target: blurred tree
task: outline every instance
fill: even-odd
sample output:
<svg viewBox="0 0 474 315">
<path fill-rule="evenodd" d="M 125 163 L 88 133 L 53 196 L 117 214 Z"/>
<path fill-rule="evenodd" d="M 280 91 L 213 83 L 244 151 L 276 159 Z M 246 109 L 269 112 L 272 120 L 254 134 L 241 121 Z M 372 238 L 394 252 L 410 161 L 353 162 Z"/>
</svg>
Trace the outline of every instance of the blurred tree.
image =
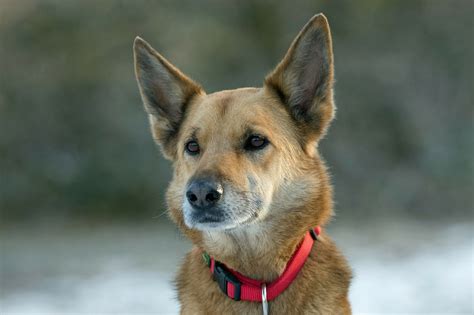
<svg viewBox="0 0 474 315">
<path fill-rule="evenodd" d="M 330 21 L 334 38 L 336 65 L 338 117 L 321 149 L 334 175 L 338 213 L 344 218 L 378 218 L 402 215 L 436 219 L 442 216 L 463 216 L 472 211 L 473 167 L 472 161 L 473 109 L 472 104 L 473 6 L 471 1 L 370 1 L 231 1 L 226 3 L 209 0 L 203 2 L 141 1 L 0 1 L 0 126 L 0 209 L 3 222 L 57 218 L 66 219 L 127 219 L 148 220 L 164 211 L 163 197 L 170 175 L 169 164 L 163 160 L 152 142 L 134 78 L 131 47 L 135 35 L 144 37 L 169 59 L 201 83 L 209 92 L 243 86 L 260 86 L 264 76 L 278 61 L 301 26 L 315 13 L 323 11 Z"/>
</svg>

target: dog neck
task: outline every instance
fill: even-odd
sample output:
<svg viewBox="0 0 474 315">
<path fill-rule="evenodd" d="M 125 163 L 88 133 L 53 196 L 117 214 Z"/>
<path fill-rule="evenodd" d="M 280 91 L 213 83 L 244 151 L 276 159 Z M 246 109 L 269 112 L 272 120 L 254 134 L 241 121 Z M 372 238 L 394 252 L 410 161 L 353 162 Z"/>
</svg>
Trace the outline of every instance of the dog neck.
<svg viewBox="0 0 474 315">
<path fill-rule="evenodd" d="M 237 271 L 242 274 L 254 279 L 270 282 L 279 277 L 285 268 L 292 255 L 303 238 L 306 231 L 305 229 L 291 229 L 295 231 L 285 231 L 281 228 L 275 228 L 271 221 L 267 223 L 261 223 L 228 231 L 208 231 L 203 234 L 203 244 L 205 249 L 210 255 L 230 268 Z"/>
</svg>

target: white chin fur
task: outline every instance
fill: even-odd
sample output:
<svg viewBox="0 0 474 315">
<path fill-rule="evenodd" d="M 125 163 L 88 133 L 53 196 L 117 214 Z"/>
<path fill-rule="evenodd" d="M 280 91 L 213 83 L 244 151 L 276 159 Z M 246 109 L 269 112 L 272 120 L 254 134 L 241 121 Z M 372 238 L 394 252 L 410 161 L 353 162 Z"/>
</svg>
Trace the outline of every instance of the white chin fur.
<svg viewBox="0 0 474 315">
<path fill-rule="evenodd" d="M 217 223 L 194 223 L 194 224 L 193 228 L 202 231 L 221 231 L 226 230 L 233 229 L 239 226 L 239 224 L 237 224 L 230 222 L 221 222 Z"/>
</svg>

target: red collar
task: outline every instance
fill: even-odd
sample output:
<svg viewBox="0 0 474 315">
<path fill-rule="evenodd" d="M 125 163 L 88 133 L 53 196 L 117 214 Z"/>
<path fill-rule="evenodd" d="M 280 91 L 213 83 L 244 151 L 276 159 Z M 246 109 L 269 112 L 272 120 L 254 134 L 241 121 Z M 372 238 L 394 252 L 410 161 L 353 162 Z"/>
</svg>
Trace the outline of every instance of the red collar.
<svg viewBox="0 0 474 315">
<path fill-rule="evenodd" d="M 229 297 L 236 301 L 240 300 L 258 302 L 262 302 L 262 286 L 266 284 L 266 292 L 267 300 L 270 301 L 274 299 L 286 289 L 294 280 L 303 266 L 312 248 L 314 242 L 322 231 L 319 226 L 308 231 L 305 235 L 302 241 L 287 264 L 284 271 L 277 279 L 270 283 L 266 283 L 262 281 L 252 279 L 245 276 L 234 270 L 227 267 L 222 263 L 215 260 L 206 253 L 203 253 L 203 257 L 208 265 L 215 281 L 217 282 L 221 290 Z"/>
</svg>

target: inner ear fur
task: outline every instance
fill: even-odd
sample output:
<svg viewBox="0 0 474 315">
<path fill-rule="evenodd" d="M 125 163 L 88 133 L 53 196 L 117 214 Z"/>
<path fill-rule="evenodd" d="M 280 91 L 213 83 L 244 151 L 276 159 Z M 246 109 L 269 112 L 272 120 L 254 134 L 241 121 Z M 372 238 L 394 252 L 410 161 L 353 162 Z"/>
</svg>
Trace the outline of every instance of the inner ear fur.
<svg viewBox="0 0 474 315">
<path fill-rule="evenodd" d="M 150 116 L 150 120 L 153 136 L 155 140 L 161 147 L 166 158 L 173 159 L 176 157 L 176 146 L 175 142 L 184 114 L 186 107 L 195 95 L 205 94 L 201 87 L 191 79 L 185 75 L 151 47 L 148 43 L 141 38 L 137 37 L 134 42 L 134 54 L 135 72 L 142 100 L 146 111 Z"/>
<path fill-rule="evenodd" d="M 333 88 L 334 72 L 332 42 L 328 21 L 322 13 L 311 18 L 294 40 L 282 61 L 277 66 L 265 79 L 265 86 L 275 92 L 311 141 L 319 140 L 326 132 L 329 125 L 335 114 L 335 107 L 333 99 Z"/>
</svg>

